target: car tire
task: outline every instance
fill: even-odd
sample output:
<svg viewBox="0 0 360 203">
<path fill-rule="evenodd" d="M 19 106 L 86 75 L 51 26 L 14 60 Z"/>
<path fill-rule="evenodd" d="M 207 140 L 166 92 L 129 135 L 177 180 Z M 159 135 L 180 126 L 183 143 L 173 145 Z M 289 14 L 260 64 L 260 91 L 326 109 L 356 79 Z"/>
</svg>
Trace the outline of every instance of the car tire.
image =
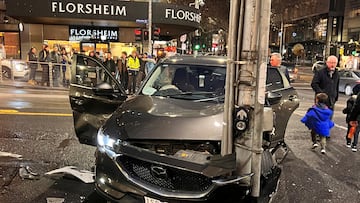
<svg viewBox="0 0 360 203">
<path fill-rule="evenodd" d="M 345 95 L 350 96 L 352 93 L 352 87 L 350 85 L 346 85 L 344 91 Z"/>
<path fill-rule="evenodd" d="M 11 79 L 11 71 L 8 67 L 2 66 L 2 78 L 5 79 Z"/>
</svg>

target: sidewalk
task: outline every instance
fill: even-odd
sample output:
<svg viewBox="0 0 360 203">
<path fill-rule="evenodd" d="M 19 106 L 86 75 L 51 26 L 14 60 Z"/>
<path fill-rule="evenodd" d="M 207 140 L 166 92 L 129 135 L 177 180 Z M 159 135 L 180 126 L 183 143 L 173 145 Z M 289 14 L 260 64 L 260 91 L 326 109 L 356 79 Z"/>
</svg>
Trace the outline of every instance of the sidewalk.
<svg viewBox="0 0 360 203">
<path fill-rule="evenodd" d="M 27 82 L 23 81 L 19 81 L 15 80 L 16 81 L 10 80 L 4 80 L 1 82 L 0 80 L 0 87 L 12 87 L 19 88 L 30 89 L 47 90 L 52 90 L 69 91 L 69 88 L 60 86 L 61 87 L 52 87 L 37 85 L 32 85 Z"/>
</svg>

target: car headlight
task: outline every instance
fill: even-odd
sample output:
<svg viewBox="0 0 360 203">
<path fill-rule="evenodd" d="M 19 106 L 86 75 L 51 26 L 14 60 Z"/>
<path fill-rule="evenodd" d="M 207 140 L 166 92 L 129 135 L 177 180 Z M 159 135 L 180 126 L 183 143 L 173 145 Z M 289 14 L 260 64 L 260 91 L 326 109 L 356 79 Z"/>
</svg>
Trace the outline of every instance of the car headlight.
<svg viewBox="0 0 360 203">
<path fill-rule="evenodd" d="M 115 139 L 111 138 L 107 135 L 105 135 L 103 130 L 104 129 L 100 128 L 97 135 L 97 143 L 99 150 L 103 152 L 107 149 L 110 150 L 114 150 Z"/>
<path fill-rule="evenodd" d="M 16 65 L 15 63 L 15 67 L 16 71 L 20 72 L 23 71 L 24 71 L 24 66 L 21 64 L 17 63 Z"/>
</svg>

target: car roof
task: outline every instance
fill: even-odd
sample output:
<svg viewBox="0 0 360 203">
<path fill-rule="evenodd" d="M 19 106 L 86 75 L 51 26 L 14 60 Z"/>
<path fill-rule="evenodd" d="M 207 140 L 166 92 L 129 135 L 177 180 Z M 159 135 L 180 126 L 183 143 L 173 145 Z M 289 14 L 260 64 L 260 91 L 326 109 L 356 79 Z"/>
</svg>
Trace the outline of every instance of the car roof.
<svg viewBox="0 0 360 203">
<path fill-rule="evenodd" d="M 227 61 L 226 57 L 220 56 L 197 56 L 184 55 L 180 56 L 174 56 L 167 58 L 166 58 L 160 63 L 174 64 L 178 64 L 197 65 L 202 65 L 217 66 L 221 66 L 225 67 L 227 65 L 226 61 Z"/>
</svg>

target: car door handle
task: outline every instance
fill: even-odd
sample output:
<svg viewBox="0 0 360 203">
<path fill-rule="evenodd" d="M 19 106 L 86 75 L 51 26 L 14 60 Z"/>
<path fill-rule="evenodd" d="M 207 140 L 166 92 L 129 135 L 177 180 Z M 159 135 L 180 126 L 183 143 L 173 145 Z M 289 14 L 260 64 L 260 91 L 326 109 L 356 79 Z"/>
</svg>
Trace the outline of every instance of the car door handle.
<svg viewBox="0 0 360 203">
<path fill-rule="evenodd" d="M 296 99 L 297 99 L 297 95 L 290 95 L 289 98 L 290 101 L 292 101 Z"/>
</svg>

